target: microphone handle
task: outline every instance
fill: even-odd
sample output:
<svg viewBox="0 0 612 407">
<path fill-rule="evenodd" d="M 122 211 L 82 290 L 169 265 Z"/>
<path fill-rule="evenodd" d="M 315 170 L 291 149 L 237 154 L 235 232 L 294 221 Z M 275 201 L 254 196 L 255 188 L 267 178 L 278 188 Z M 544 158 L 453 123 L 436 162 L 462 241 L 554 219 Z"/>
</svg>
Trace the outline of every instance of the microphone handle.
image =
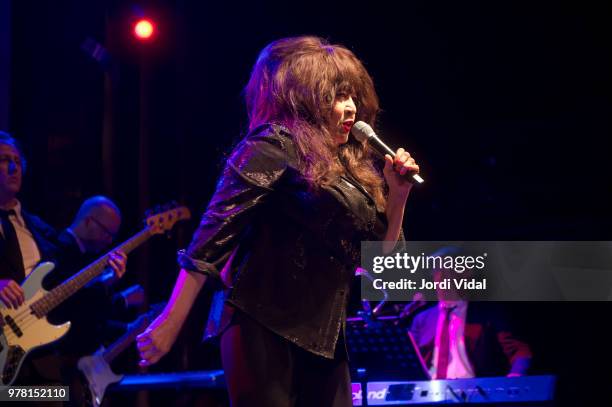
<svg viewBox="0 0 612 407">
<path fill-rule="evenodd" d="M 389 154 L 393 158 L 397 157 L 396 156 L 395 152 L 392 150 L 374 134 L 368 139 L 368 143 L 374 147 L 374 150 L 384 157 L 385 154 Z M 420 175 L 416 173 L 407 173 L 402 176 L 411 182 L 415 182 L 420 184 L 424 183 L 424 179 Z"/>
</svg>

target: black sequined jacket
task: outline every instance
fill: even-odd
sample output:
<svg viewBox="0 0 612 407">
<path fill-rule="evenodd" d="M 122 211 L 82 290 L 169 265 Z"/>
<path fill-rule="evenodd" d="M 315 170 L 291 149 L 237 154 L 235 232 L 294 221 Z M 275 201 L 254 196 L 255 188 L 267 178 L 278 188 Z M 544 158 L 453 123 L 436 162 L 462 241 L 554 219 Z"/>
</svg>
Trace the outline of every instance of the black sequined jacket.
<svg viewBox="0 0 612 407">
<path fill-rule="evenodd" d="M 206 336 L 218 335 L 229 323 L 234 306 L 269 329 L 310 352 L 329 358 L 333 357 L 340 330 L 344 322 L 351 280 L 360 261 L 360 242 L 366 240 L 382 240 L 386 231 L 386 216 L 377 210 L 372 196 L 351 176 L 341 177 L 331 186 L 312 192 L 298 170 L 298 159 L 292 137 L 283 126 L 265 125 L 254 130 L 238 145 L 229 158 L 210 203 L 188 248 L 178 253 L 180 267 L 218 277 L 223 284 L 213 300 Z"/>
</svg>

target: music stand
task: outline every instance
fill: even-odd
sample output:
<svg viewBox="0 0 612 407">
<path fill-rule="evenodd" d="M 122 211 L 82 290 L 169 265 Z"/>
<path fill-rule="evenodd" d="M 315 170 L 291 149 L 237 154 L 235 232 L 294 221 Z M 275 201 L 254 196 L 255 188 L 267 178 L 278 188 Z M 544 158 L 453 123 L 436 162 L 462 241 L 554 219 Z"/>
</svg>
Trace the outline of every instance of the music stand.
<svg viewBox="0 0 612 407">
<path fill-rule="evenodd" d="M 364 381 L 389 380 L 429 380 L 430 378 L 422 357 L 416 345 L 412 336 L 405 327 L 394 325 L 395 317 L 379 317 L 373 327 L 365 324 L 360 317 L 347 319 L 346 341 L 350 359 L 352 380 Z"/>
</svg>

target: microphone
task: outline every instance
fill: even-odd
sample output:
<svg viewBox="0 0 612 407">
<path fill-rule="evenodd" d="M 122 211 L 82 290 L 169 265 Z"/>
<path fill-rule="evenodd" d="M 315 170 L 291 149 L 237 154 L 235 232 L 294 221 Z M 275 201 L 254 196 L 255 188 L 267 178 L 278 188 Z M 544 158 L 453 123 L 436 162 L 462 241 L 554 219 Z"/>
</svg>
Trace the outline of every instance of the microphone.
<svg viewBox="0 0 612 407">
<path fill-rule="evenodd" d="M 361 142 L 365 141 L 377 152 L 381 155 L 389 154 L 394 159 L 396 155 L 395 152 L 388 147 L 376 134 L 372 128 L 366 123 L 362 121 L 356 121 L 352 127 L 351 132 L 356 139 Z M 418 174 L 407 173 L 403 176 L 414 182 L 421 184 L 425 180 Z"/>
</svg>

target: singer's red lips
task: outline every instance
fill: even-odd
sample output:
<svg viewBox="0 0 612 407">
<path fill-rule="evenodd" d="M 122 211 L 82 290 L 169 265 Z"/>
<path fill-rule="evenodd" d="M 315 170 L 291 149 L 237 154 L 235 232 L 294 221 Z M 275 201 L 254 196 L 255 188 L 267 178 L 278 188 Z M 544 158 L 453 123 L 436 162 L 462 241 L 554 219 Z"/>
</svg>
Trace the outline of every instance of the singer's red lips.
<svg viewBox="0 0 612 407">
<path fill-rule="evenodd" d="M 354 120 L 348 120 L 343 122 L 342 126 L 345 131 L 345 132 L 349 132 L 354 123 Z"/>
</svg>

